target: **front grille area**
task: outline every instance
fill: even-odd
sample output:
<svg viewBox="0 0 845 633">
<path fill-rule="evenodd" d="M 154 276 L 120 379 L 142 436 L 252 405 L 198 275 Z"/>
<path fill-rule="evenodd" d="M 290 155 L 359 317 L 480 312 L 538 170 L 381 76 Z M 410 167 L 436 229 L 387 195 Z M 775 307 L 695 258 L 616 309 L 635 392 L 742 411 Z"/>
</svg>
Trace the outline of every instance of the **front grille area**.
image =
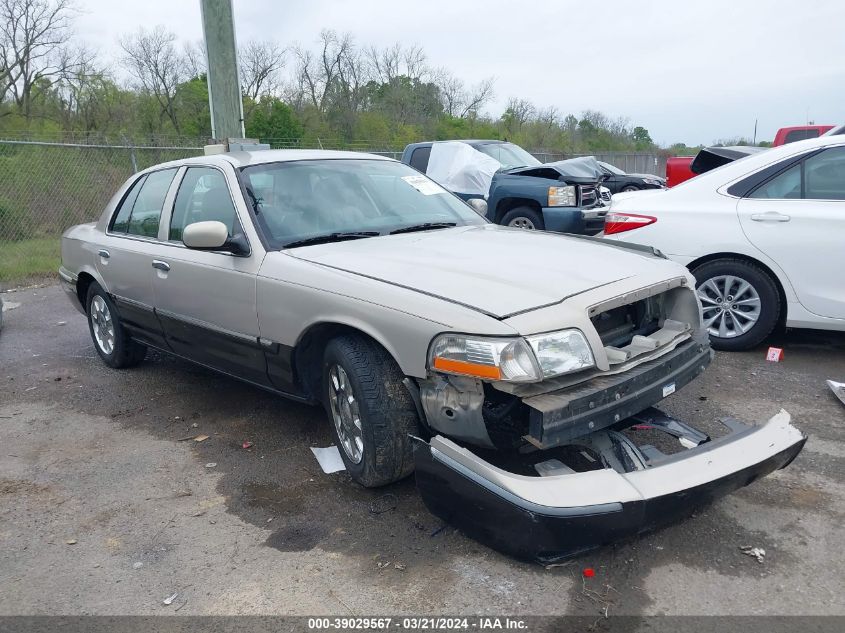
<svg viewBox="0 0 845 633">
<path fill-rule="evenodd" d="M 580 201 L 580 205 L 582 209 L 589 209 L 595 207 L 598 203 L 599 199 L 599 195 L 597 187 L 593 185 L 579 185 Z"/>
<path fill-rule="evenodd" d="M 647 336 L 657 331 L 660 327 L 661 318 L 664 308 L 664 297 L 661 293 L 626 305 L 619 306 L 593 316 L 591 320 L 604 346 L 619 348 L 629 345 L 635 336 Z"/>
</svg>

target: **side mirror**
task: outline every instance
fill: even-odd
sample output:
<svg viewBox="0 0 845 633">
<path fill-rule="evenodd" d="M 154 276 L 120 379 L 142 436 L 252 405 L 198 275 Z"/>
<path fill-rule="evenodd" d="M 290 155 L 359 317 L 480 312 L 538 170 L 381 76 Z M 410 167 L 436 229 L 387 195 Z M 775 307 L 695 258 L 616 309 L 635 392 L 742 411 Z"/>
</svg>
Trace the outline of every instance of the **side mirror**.
<svg viewBox="0 0 845 633">
<path fill-rule="evenodd" d="M 468 205 L 481 216 L 486 216 L 488 210 L 488 206 L 486 201 L 482 199 L 478 198 L 472 198 L 467 201 Z"/>
<path fill-rule="evenodd" d="M 225 224 L 219 221 L 203 221 L 190 224 L 183 229 L 182 240 L 186 247 L 198 250 L 225 250 L 237 255 L 245 255 L 249 253 L 249 247 L 243 235 L 237 235 L 230 238 L 228 234 L 228 229 Z"/>
<path fill-rule="evenodd" d="M 190 224 L 183 229 L 182 240 L 186 247 L 194 249 L 222 249 L 228 238 L 228 229 L 222 222 L 216 221 L 203 221 Z"/>
</svg>

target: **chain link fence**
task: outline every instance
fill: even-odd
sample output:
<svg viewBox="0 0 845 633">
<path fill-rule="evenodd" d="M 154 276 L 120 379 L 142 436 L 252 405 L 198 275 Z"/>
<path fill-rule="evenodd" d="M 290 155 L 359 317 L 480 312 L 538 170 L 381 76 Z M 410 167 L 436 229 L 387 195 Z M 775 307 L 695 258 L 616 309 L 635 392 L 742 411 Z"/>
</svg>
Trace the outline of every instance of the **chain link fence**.
<svg viewBox="0 0 845 633">
<path fill-rule="evenodd" d="M 52 140 L 33 140 L 22 136 L 0 139 L 0 287 L 54 274 L 58 267 L 60 256 L 60 237 L 63 231 L 74 224 L 96 220 L 112 195 L 132 173 L 162 162 L 200 155 L 204 141 L 196 139 L 147 139 L 158 146 L 131 145 L 118 139 L 88 136 L 63 137 Z M 314 148 L 365 151 L 397 159 L 401 158 L 401 149 L 367 141 L 347 142 L 334 139 L 318 139 L 306 142 L 288 139 L 265 139 L 273 148 Z M 630 172 L 663 174 L 666 159 L 656 154 L 640 153 L 601 153 L 594 156 Z M 544 163 L 574 157 L 558 153 L 535 151 L 534 155 Z M 165 140 L 176 140 L 183 144 L 166 145 Z"/>
<path fill-rule="evenodd" d="M 131 146 L 15 140 L 0 140 L 0 285 L 23 282 L 31 278 L 54 273 L 58 267 L 60 252 L 60 234 L 71 225 L 96 220 L 110 198 L 132 173 L 158 163 L 198 155 L 203 151 L 200 146 L 135 147 Z"/>
</svg>

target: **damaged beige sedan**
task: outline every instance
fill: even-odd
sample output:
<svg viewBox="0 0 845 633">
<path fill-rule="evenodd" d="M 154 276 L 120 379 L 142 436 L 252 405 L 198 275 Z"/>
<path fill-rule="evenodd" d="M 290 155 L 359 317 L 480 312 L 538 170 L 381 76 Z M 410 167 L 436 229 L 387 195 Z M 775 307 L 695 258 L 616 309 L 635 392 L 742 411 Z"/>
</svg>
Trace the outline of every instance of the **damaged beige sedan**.
<svg viewBox="0 0 845 633">
<path fill-rule="evenodd" d="M 393 160 L 356 153 L 287 150 L 225 153 L 159 165 L 133 176 L 114 197 L 97 222 L 70 228 L 63 238 L 61 278 L 73 302 L 87 318 L 95 348 L 105 363 L 118 369 L 140 363 L 151 346 L 290 398 L 324 406 L 348 473 L 364 486 L 382 486 L 415 472 L 418 487 L 429 509 L 483 542 L 521 558 L 549 561 L 654 527 L 791 462 L 806 441 L 784 411 L 759 427 L 724 419 L 726 433 L 715 439 L 652 407 L 704 371 L 712 356 L 690 273 L 651 249 L 590 238 L 516 230 L 487 223 L 478 200 L 474 209 L 418 172 Z M 624 431 L 633 426 L 656 430 L 670 438 L 676 451 L 636 445 Z"/>
</svg>

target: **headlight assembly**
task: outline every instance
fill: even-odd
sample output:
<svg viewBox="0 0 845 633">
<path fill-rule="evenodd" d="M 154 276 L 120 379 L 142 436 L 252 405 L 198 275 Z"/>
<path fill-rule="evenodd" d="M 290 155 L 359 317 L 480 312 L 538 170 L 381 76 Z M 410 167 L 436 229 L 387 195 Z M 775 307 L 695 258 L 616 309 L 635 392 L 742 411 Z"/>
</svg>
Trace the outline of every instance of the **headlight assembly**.
<svg viewBox="0 0 845 633">
<path fill-rule="evenodd" d="M 577 198 L 575 186 L 553 187 L 548 188 L 548 207 L 567 206 L 577 206 Z"/>
<path fill-rule="evenodd" d="M 594 366 L 593 354 L 583 334 L 577 330 L 571 329 L 523 338 L 496 338 L 456 334 L 444 334 L 435 338 L 431 346 L 429 356 L 429 367 L 434 371 L 451 374 L 471 376 L 485 380 L 515 382 L 534 382 Z"/>
</svg>

